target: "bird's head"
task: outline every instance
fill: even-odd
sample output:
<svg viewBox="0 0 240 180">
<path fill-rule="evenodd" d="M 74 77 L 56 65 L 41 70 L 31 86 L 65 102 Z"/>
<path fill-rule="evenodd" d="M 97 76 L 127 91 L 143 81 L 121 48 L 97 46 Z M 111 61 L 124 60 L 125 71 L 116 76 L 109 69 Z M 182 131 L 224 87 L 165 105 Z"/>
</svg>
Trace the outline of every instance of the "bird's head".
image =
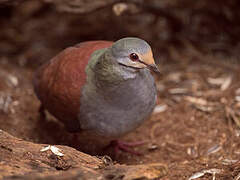
<svg viewBox="0 0 240 180">
<path fill-rule="evenodd" d="M 150 45 L 145 41 L 141 39 L 137 38 L 130 37 L 128 38 L 124 38 L 117 41 L 113 44 L 111 49 L 113 57 L 115 58 L 118 63 L 119 64 L 128 67 L 138 69 L 148 68 L 152 71 L 159 73 L 160 72 L 154 61 L 153 54 Z"/>
</svg>

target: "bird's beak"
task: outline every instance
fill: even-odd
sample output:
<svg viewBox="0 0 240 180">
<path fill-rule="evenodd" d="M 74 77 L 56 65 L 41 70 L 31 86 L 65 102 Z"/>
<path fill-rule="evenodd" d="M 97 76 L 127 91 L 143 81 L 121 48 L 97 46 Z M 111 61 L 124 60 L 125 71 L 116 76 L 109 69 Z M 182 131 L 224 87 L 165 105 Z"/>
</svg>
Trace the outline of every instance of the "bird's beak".
<svg viewBox="0 0 240 180">
<path fill-rule="evenodd" d="M 142 56 L 140 56 L 141 60 L 139 61 L 147 67 L 147 68 L 153 72 L 160 74 L 161 74 L 161 73 L 156 64 L 155 63 L 153 56 L 151 51 Z"/>
<path fill-rule="evenodd" d="M 152 71 L 156 73 L 161 74 L 160 70 L 159 69 L 155 63 L 153 64 L 146 64 L 147 68 Z"/>
</svg>

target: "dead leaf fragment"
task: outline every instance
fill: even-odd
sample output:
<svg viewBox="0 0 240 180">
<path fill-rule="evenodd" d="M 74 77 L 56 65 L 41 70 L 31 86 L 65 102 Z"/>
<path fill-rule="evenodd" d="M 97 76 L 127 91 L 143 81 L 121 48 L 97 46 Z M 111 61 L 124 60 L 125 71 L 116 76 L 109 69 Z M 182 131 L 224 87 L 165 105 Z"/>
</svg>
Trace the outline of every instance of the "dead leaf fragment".
<svg viewBox="0 0 240 180">
<path fill-rule="evenodd" d="M 114 5 L 112 9 L 114 10 L 112 11 L 116 14 L 115 15 L 119 16 L 125 12 L 128 8 L 128 5 L 125 3 L 118 3 Z"/>
<path fill-rule="evenodd" d="M 169 89 L 169 93 L 172 94 L 184 94 L 188 93 L 188 89 L 184 88 L 171 88 L 173 89 Z"/>
<path fill-rule="evenodd" d="M 217 144 L 208 149 L 207 154 L 208 155 L 216 153 L 222 149 L 223 148 L 219 145 Z"/>
<path fill-rule="evenodd" d="M 166 111 L 168 107 L 165 103 L 164 105 L 158 105 L 154 108 L 153 113 L 160 113 Z"/>
<path fill-rule="evenodd" d="M 238 117 L 237 116 L 233 109 L 232 109 L 229 107 L 225 107 L 225 109 L 226 115 L 228 119 L 232 119 L 236 124 L 238 127 L 239 129 L 240 127 L 240 118 Z"/>
<path fill-rule="evenodd" d="M 215 110 L 216 109 L 210 106 L 206 106 L 196 105 L 194 107 L 199 110 L 205 112 L 211 112 Z"/>
<path fill-rule="evenodd" d="M 188 180 L 191 180 L 196 179 L 205 175 L 206 174 L 212 174 L 213 175 L 213 179 L 215 179 L 215 174 L 220 174 L 222 171 L 219 169 L 218 169 L 212 168 L 214 169 L 204 170 L 203 170 L 192 175 Z"/>
<path fill-rule="evenodd" d="M 15 76 L 10 74 L 6 77 L 8 77 L 8 80 L 13 87 L 17 87 L 18 85 L 18 78 Z"/>
<path fill-rule="evenodd" d="M 223 83 L 220 88 L 222 90 L 220 91 L 224 91 L 230 87 L 232 81 L 232 77 L 230 76 L 228 77 L 227 77 Z"/>
<path fill-rule="evenodd" d="M 198 98 L 190 96 L 185 96 L 184 98 L 185 100 L 190 102 L 191 103 L 200 105 L 205 106 L 208 104 L 208 101 L 202 98 Z"/>
<path fill-rule="evenodd" d="M 220 90 L 223 91 L 225 91 L 230 86 L 232 81 L 232 77 L 230 76 L 226 76 L 228 77 L 213 78 L 208 78 L 207 80 L 209 84 L 220 86 Z"/>
<path fill-rule="evenodd" d="M 240 96 L 236 96 L 235 99 L 237 102 L 240 102 Z"/>
<path fill-rule="evenodd" d="M 51 150 L 52 153 L 58 156 L 64 156 L 64 154 L 60 152 L 60 149 L 54 146 L 50 145 L 46 147 L 45 147 L 40 150 L 42 152 L 49 150 Z"/>
</svg>

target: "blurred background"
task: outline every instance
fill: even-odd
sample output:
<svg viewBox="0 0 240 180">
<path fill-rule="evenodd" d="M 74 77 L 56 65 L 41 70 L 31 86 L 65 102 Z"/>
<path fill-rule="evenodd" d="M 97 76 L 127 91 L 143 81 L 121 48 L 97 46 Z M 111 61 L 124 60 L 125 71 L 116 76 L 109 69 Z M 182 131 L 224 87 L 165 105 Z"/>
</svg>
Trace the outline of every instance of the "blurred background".
<svg viewBox="0 0 240 180">
<path fill-rule="evenodd" d="M 216 59 L 230 59 L 239 60 L 240 20 L 240 2 L 236 0 L 231 0 L 227 1 L 221 0 L 203 0 L 199 1 L 191 0 L 128 0 L 124 1 L 114 0 L 98 0 L 94 1 L 90 0 L 44 0 L 40 1 L 30 0 L 26 1 L 20 0 L 0 0 L 0 54 L 2 59 L 11 57 L 11 61 L 26 65 L 33 65 L 40 64 L 56 54 L 56 53 L 69 46 L 87 40 L 116 40 L 123 37 L 130 36 L 135 36 L 140 37 L 146 40 L 152 45 L 157 60 L 166 61 L 185 61 L 181 58 L 181 54 L 187 54 L 195 56 L 199 53 L 206 55 L 207 53 L 218 58 Z"/>
</svg>

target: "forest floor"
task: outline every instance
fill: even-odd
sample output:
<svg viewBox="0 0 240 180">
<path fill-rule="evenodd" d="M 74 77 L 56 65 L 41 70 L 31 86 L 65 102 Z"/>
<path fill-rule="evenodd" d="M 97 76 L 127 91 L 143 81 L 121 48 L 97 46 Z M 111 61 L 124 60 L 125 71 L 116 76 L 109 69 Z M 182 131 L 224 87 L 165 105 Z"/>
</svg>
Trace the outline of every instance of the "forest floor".
<svg viewBox="0 0 240 180">
<path fill-rule="evenodd" d="M 240 143 L 239 139 L 240 133 L 240 65 L 231 61 L 218 60 L 216 57 L 206 56 L 199 54 L 195 54 L 194 56 L 178 55 L 179 62 L 166 62 L 159 66 L 162 72 L 162 77 L 156 77 L 156 81 L 158 92 L 158 103 L 150 119 L 145 122 L 141 127 L 123 138 L 128 141 L 147 141 L 144 145 L 134 148 L 143 155 L 136 156 L 125 153 L 121 153 L 114 161 L 123 164 L 129 164 L 133 165 L 137 164 L 160 163 L 167 167 L 168 171 L 167 175 L 161 179 L 195 179 L 199 177 L 202 179 L 215 179 L 238 179 L 240 175 Z M 35 143 L 58 144 L 70 146 L 73 135 L 65 131 L 63 125 L 49 115 L 45 122 L 39 120 L 38 110 L 40 103 L 34 93 L 32 83 L 32 78 L 35 68 L 11 61 L 8 57 L 0 59 L 0 128 L 14 136 Z"/>
</svg>

